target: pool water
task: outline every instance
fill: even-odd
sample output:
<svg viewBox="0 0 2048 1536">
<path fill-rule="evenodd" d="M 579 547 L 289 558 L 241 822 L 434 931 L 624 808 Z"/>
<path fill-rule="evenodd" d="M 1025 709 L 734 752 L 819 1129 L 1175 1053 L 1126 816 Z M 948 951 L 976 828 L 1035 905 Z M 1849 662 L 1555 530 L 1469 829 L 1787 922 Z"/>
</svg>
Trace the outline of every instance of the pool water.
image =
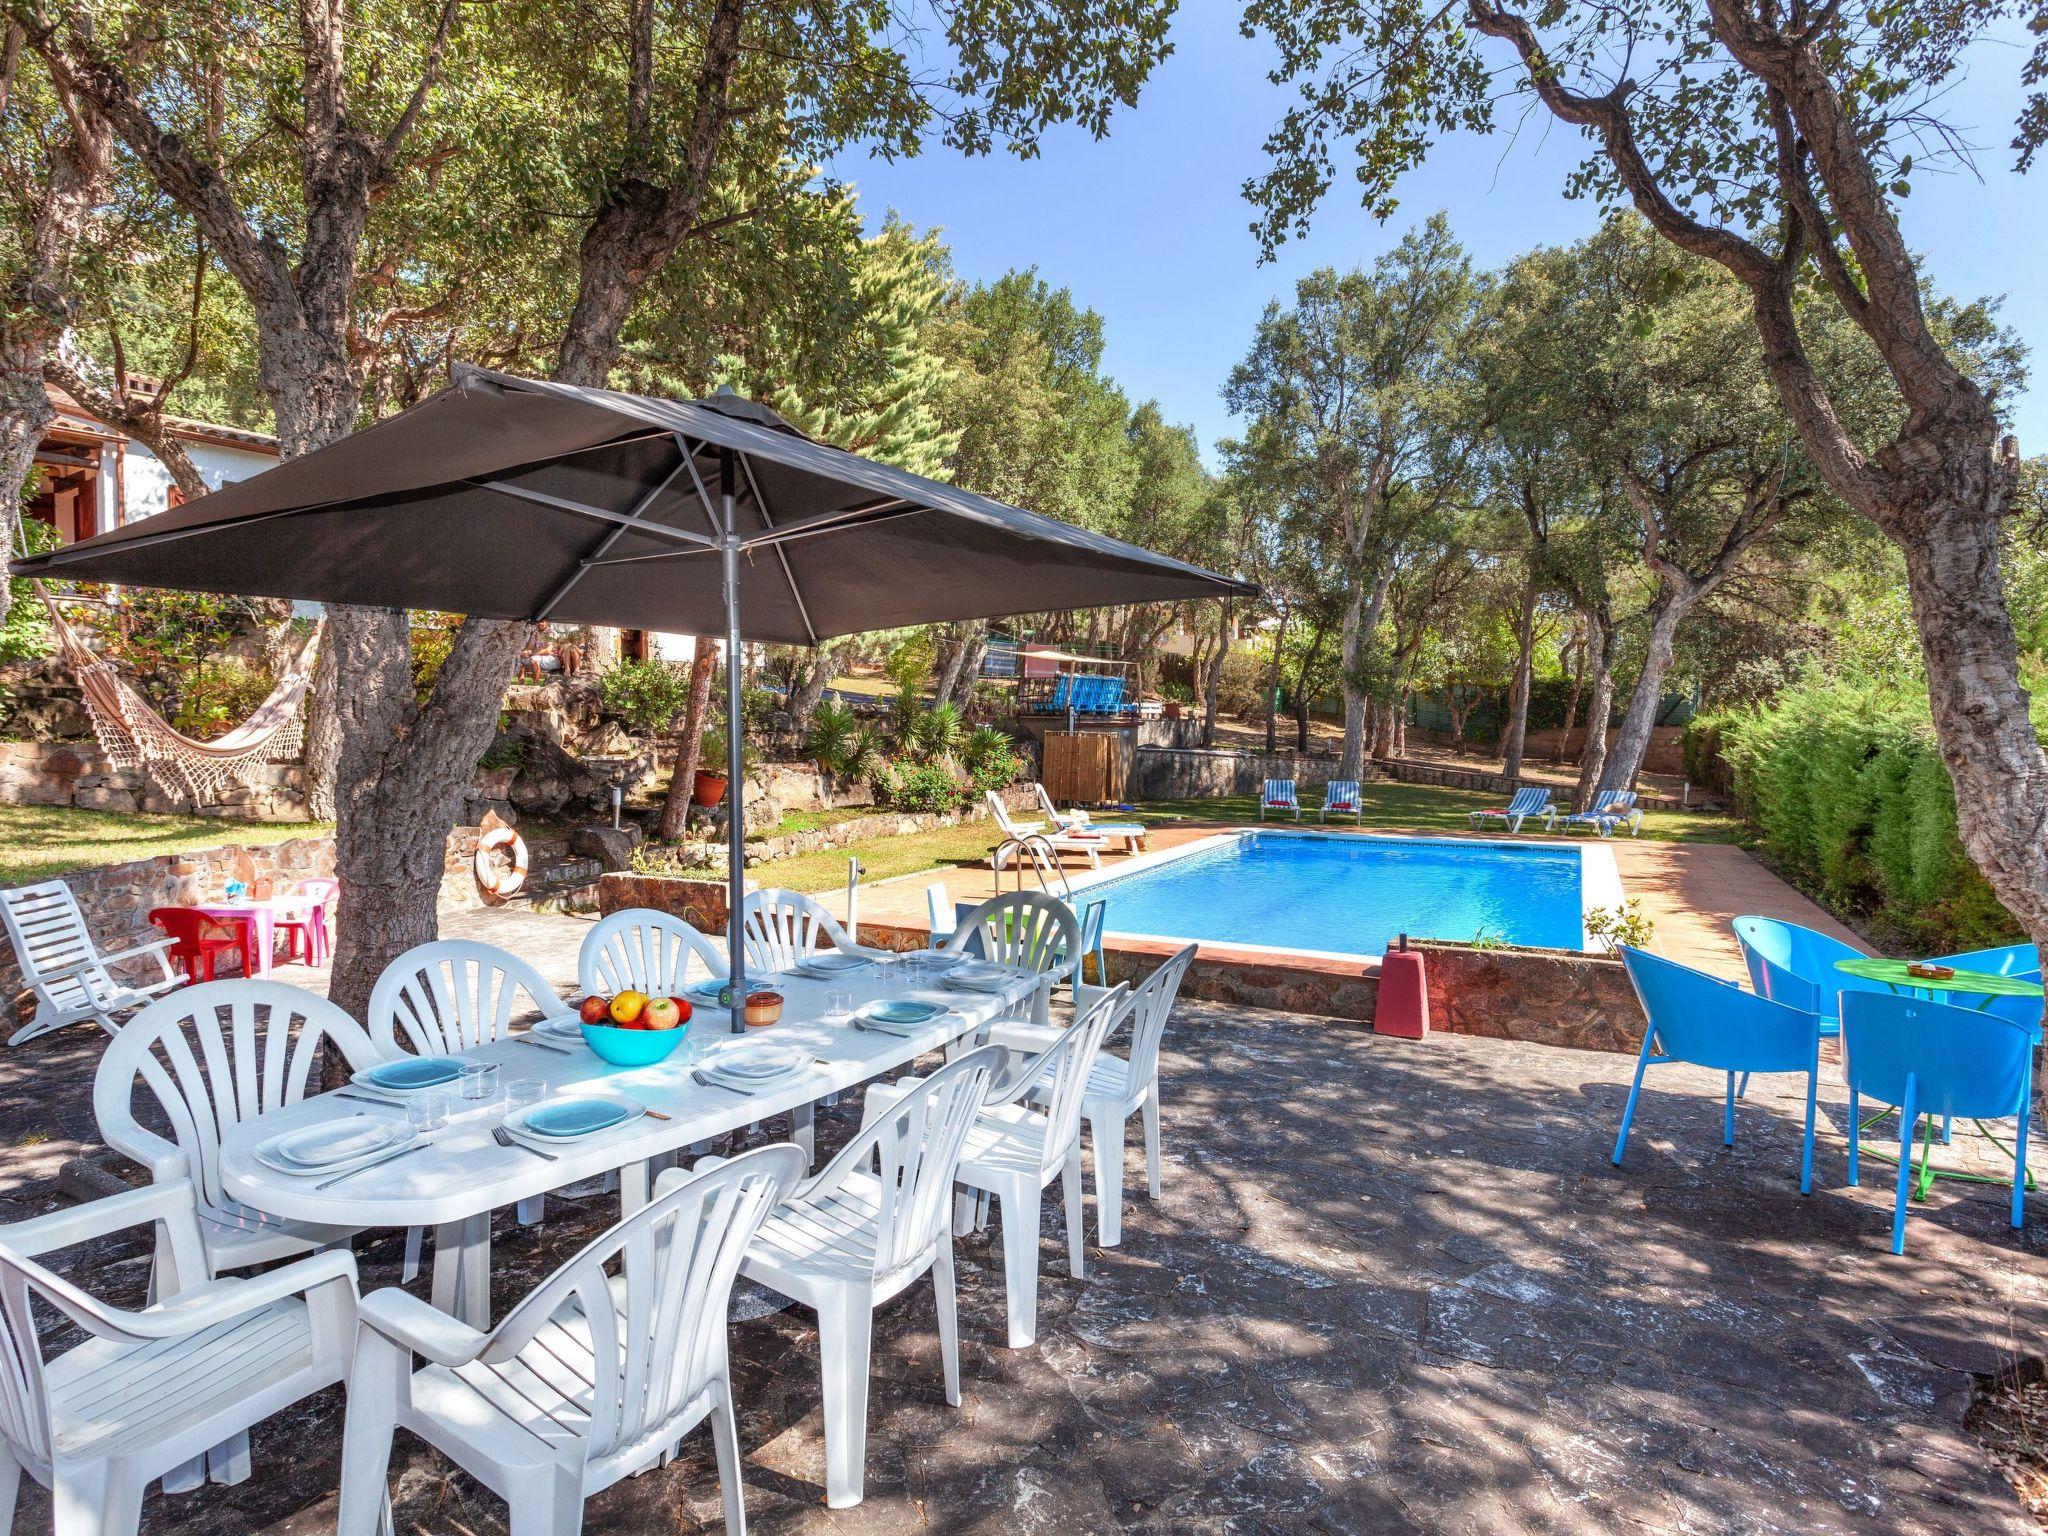
<svg viewBox="0 0 2048 1536">
<path fill-rule="evenodd" d="M 1480 935 L 1509 944 L 1579 949 L 1583 941 L 1582 863 L 1579 849 L 1466 843 L 1459 841 L 1255 832 L 1232 838 L 1225 844 L 1075 890 L 1076 901 L 1107 900 L 1106 930 L 1290 949 L 1378 955 L 1401 935 L 1466 943 Z"/>
</svg>

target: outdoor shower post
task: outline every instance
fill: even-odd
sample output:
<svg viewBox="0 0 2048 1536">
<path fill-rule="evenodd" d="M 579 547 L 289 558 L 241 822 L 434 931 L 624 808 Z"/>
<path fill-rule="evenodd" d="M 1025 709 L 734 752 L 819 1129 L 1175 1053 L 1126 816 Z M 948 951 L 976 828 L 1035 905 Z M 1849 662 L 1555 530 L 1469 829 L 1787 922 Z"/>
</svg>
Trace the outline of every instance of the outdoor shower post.
<svg viewBox="0 0 2048 1536">
<path fill-rule="evenodd" d="M 744 856 L 743 704 L 740 660 L 739 543 L 735 523 L 735 467 L 733 451 L 723 449 L 719 455 L 723 534 L 719 542 L 726 621 L 727 740 L 728 942 L 731 1003 L 730 1032 L 743 1034 L 746 993 L 743 928 L 740 914 L 745 893 Z"/>
</svg>

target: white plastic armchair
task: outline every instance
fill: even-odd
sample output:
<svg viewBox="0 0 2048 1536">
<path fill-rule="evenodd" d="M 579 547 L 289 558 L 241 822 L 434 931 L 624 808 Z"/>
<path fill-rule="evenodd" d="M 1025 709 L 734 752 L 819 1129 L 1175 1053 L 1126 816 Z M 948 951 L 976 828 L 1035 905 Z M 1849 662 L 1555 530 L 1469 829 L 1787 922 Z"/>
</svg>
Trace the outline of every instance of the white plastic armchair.
<svg viewBox="0 0 2048 1536">
<path fill-rule="evenodd" d="M 705 977 L 725 978 L 728 970 L 727 956 L 717 942 L 684 920 L 653 909 L 632 908 L 618 911 L 600 920 L 581 943 L 578 964 L 579 987 L 582 993 L 612 995 L 629 988 L 653 995 L 677 995 L 691 981 Z"/>
<path fill-rule="evenodd" d="M 842 953 L 882 958 L 889 952 L 856 944 L 836 918 L 811 896 L 792 891 L 770 888 L 749 892 L 742 901 L 741 916 L 747 966 L 762 973 L 788 970 L 824 946 Z"/>
<path fill-rule="evenodd" d="M 400 1054 L 451 1055 L 495 1041 L 511 1033 L 514 1019 L 555 1017 L 569 1011 L 550 984 L 525 960 L 498 947 L 472 940 L 440 940 L 418 945 L 395 958 L 380 975 L 372 990 L 367 1011 L 368 1035 L 382 1058 Z"/>
<path fill-rule="evenodd" d="M 1055 1179 L 1061 1180 L 1068 1230 L 1070 1271 L 1077 1280 L 1085 1276 L 1080 1123 L 1088 1079 L 1104 1036 L 1119 1024 L 1134 1004 L 1127 987 L 1121 984 L 1100 997 L 1037 1061 L 1010 1076 L 1010 1086 L 996 1085 L 967 1136 L 956 1173 L 956 1231 L 966 1228 L 982 1194 L 999 1203 L 1005 1276 L 1009 1347 L 1026 1348 L 1035 1341 L 1039 1236 L 1043 1190 Z M 869 1088 L 863 1105 L 864 1128 L 889 1113 L 904 1096 L 919 1089 L 922 1080 L 908 1077 Z M 1037 1110 L 1022 1101 L 1043 1075 L 1048 1085 L 1045 1110 Z"/>
<path fill-rule="evenodd" d="M 954 1407 L 961 1403 L 951 1217 L 958 1160 L 1005 1052 L 985 1046 L 939 1070 L 874 1117 L 832 1161 L 775 1210 L 747 1250 L 740 1274 L 817 1312 L 829 1507 L 851 1507 L 863 1498 L 865 1438 L 873 1312 L 929 1273 L 933 1274 L 946 1397 Z"/>
<path fill-rule="evenodd" d="M 1106 1248 L 1120 1245 L 1127 1122 L 1134 1113 L 1142 1116 L 1150 1199 L 1161 1198 L 1162 1158 L 1159 1083 L 1159 1053 L 1165 1028 L 1198 946 L 1190 944 L 1152 972 L 1132 993 L 1130 1044 L 1126 1058 L 1113 1054 L 1107 1039 L 1090 1073 L 1083 1105 L 1093 1152 L 1099 1243 Z M 1022 1052 L 1042 1052 L 1054 1039 L 1053 1031 L 1012 1024 L 991 1029 L 991 1042 Z M 1043 1108 L 1052 1092 L 1043 1067 L 1033 1067 L 1034 1078 L 1024 1098 Z"/>
<path fill-rule="evenodd" d="M 393 1432 L 400 1425 L 419 1435 L 507 1501 L 516 1536 L 575 1536 L 586 1498 L 659 1462 L 696 1425 L 710 1418 L 729 1533 L 745 1530 L 740 1466 L 728 1365 L 727 1313 L 730 1290 L 746 1246 L 804 1171 L 801 1151 L 780 1145 L 761 1148 L 704 1170 L 663 1174 L 651 1203 L 595 1240 L 538 1286 L 490 1334 L 479 1332 L 401 1290 L 380 1290 L 365 1298 L 344 1441 L 338 1529 L 344 1536 L 372 1536 L 382 1506 Z"/>
<path fill-rule="evenodd" d="M 19 1044 L 69 1024 L 94 1020 L 110 1034 L 118 1032 L 117 1017 L 184 983 L 165 954 L 175 941 L 165 936 L 110 954 L 101 954 L 92 940 L 74 893 L 64 881 L 55 880 L 0 891 L 0 920 L 36 1006 L 32 1017 L 9 1036 L 9 1044 Z M 140 961 L 153 958 L 161 976 L 138 984 L 125 983 L 112 975 L 109 966 Z"/>
<path fill-rule="evenodd" d="M 323 1042 L 331 1040 L 350 1067 L 359 1069 L 380 1059 L 365 1031 L 337 1007 L 312 992 L 274 981 L 231 979 L 187 987 L 146 1007 L 111 1041 L 96 1070 L 93 1098 L 96 1120 L 108 1145 L 147 1168 L 156 1183 L 191 1181 L 208 1262 L 213 1272 L 269 1262 L 347 1241 L 353 1229 L 296 1222 L 259 1212 L 232 1199 L 223 1185 L 219 1159 L 221 1140 L 231 1128 L 264 1112 L 302 1099 L 318 1067 Z M 171 1131 L 170 1140 L 139 1123 L 134 1105 L 144 1091 Z"/>
<path fill-rule="evenodd" d="M 1084 949 L 1081 923 L 1071 906 L 1043 892 L 1017 891 L 990 898 L 962 918 L 940 947 L 949 952 L 968 952 L 973 945 L 985 961 L 1047 975 L 1051 980 L 1034 995 L 1030 1021 L 1041 1024 L 1049 1022 L 1049 997 L 1053 985 L 1078 985 Z"/>
<path fill-rule="evenodd" d="M 198 1458 L 210 1455 L 216 1481 L 239 1482 L 248 1477 L 247 1429 L 299 1400 L 347 1378 L 356 1331 L 355 1267 L 346 1251 L 312 1256 L 253 1278 L 210 1282 L 190 1184 L 163 1183 L 0 1228 L 0 1532 L 9 1528 L 23 1471 L 51 1490 L 55 1536 L 131 1536 L 138 1528 L 144 1489 L 159 1478 L 169 1491 L 194 1486 L 204 1474 Z M 38 1262 L 45 1255 L 148 1223 L 158 1227 L 158 1303 L 138 1312 L 109 1307 Z M 31 1299 L 44 1302 L 91 1338 L 45 1361 Z"/>
</svg>

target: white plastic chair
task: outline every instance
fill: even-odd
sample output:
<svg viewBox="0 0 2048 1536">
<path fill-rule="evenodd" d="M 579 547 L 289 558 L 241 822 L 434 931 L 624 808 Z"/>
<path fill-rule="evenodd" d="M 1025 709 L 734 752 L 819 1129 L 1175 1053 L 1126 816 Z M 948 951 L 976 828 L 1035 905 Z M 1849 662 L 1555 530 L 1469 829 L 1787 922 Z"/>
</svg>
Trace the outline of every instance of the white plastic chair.
<svg viewBox="0 0 2048 1536">
<path fill-rule="evenodd" d="M 1021 891 L 997 895 L 961 917 L 941 947 L 950 952 L 973 952 L 977 946 L 980 957 L 992 963 L 1054 976 L 1053 985 L 1065 984 L 1079 988 L 1084 945 L 1081 924 L 1071 906 L 1043 892 Z M 1031 1021 L 1038 1024 L 1049 1023 L 1049 986 L 1040 989 L 1033 999 Z M 1077 1004 L 1083 994 L 1076 990 Z"/>
<path fill-rule="evenodd" d="M 1088 1080 L 1083 1107 L 1092 1146 L 1100 1244 L 1106 1248 L 1120 1246 L 1127 1121 L 1134 1114 L 1142 1115 L 1150 1199 L 1158 1200 L 1163 1186 L 1159 1086 L 1159 1052 L 1165 1027 L 1198 946 L 1190 944 L 1152 972 L 1132 993 L 1132 1033 L 1128 1057 L 1119 1058 L 1105 1045 L 1098 1054 Z M 990 1029 L 990 1042 L 1030 1053 L 1042 1052 L 1057 1038 L 1052 1030 L 1005 1023 Z M 1026 1095 L 1027 1101 L 1042 1107 L 1050 1100 L 1050 1084 L 1040 1075 Z"/>
<path fill-rule="evenodd" d="M 728 1533 L 745 1531 L 740 1462 L 728 1366 L 727 1311 L 731 1286 L 747 1245 L 804 1171 L 800 1150 L 780 1145 L 761 1148 L 701 1171 L 664 1173 L 649 1204 L 596 1239 L 535 1289 L 490 1334 L 480 1332 L 399 1289 L 378 1290 L 365 1298 L 344 1441 L 338 1529 L 342 1536 L 372 1536 L 383 1503 L 393 1431 L 401 1425 L 426 1440 L 509 1503 L 513 1536 L 575 1536 L 587 1498 L 658 1463 L 696 1424 L 710 1418 Z"/>
<path fill-rule="evenodd" d="M 151 999 L 184 983 L 165 954 L 175 941 L 166 936 L 105 956 L 97 951 L 73 892 L 63 880 L 0 890 L 0 920 L 37 1007 L 29 1022 L 13 1031 L 8 1043 L 16 1045 L 74 1022 L 96 1021 L 110 1034 L 118 1033 L 117 1015 L 147 1004 Z M 116 980 L 107 967 L 147 955 L 155 957 L 163 978 L 135 985 Z"/>
<path fill-rule="evenodd" d="M 959 1156 L 1005 1053 L 988 1046 L 944 1067 L 869 1122 L 837 1156 L 774 1211 L 746 1252 L 741 1275 L 816 1311 L 818 1319 L 829 1508 L 848 1508 L 862 1500 L 872 1315 L 929 1271 L 933 1276 L 947 1402 L 961 1403 L 951 1221 L 954 1182 Z"/>
<path fill-rule="evenodd" d="M 110 1043 L 96 1070 L 93 1097 L 96 1120 L 108 1145 L 147 1168 L 154 1183 L 192 1183 L 207 1260 L 213 1273 L 269 1262 L 344 1243 L 355 1229 L 292 1221 L 255 1210 L 234 1200 L 223 1186 L 219 1158 L 221 1140 L 231 1128 L 266 1111 L 300 1100 L 317 1073 L 323 1042 L 331 1039 L 351 1068 L 360 1069 L 380 1059 L 364 1030 L 332 1003 L 308 991 L 276 981 L 233 979 L 190 986 L 143 1009 Z M 143 1126 L 133 1112 L 138 1091 L 145 1089 L 169 1125 L 172 1141 Z"/>
<path fill-rule="evenodd" d="M 974 1195 L 990 1195 L 999 1207 L 1004 1261 L 1009 1346 L 1022 1349 L 1035 1342 L 1041 1193 L 1055 1178 L 1061 1181 L 1068 1229 L 1070 1273 L 1077 1279 L 1085 1277 L 1080 1121 L 1088 1077 L 1104 1037 L 1133 1005 L 1126 987 L 1120 985 L 1102 996 L 1039 1058 L 1027 1066 L 1008 1089 L 998 1086 L 969 1131 L 956 1172 L 956 1231 L 970 1221 Z M 869 1088 L 864 1104 L 864 1129 L 890 1112 L 905 1094 L 915 1091 L 921 1080 L 908 1077 Z M 1041 1112 L 1020 1101 L 1044 1073 L 1050 1081 L 1047 1110 Z"/>
<path fill-rule="evenodd" d="M 254 1278 L 210 1281 L 190 1183 L 177 1179 L 0 1228 L 0 1533 L 11 1528 L 22 1472 L 51 1490 L 55 1536 L 134 1536 L 145 1488 L 159 1478 L 170 1491 L 196 1486 L 205 1474 L 197 1458 L 210 1454 L 216 1481 L 241 1482 L 249 1476 L 246 1433 L 252 1425 L 347 1377 L 356 1331 L 355 1266 L 346 1251 L 312 1256 Z M 148 1223 L 159 1229 L 158 1302 L 140 1312 L 109 1307 L 37 1262 L 42 1256 Z M 90 1338 L 45 1361 L 31 1300 L 44 1302 Z"/>
<path fill-rule="evenodd" d="M 818 951 L 821 942 L 838 952 L 875 958 L 887 956 L 887 951 L 860 946 L 848 936 L 843 926 L 816 899 L 799 892 L 771 888 L 750 892 L 743 898 L 741 916 L 747 968 L 763 973 L 786 971 Z"/>
<path fill-rule="evenodd" d="M 927 885 L 928 923 L 928 947 L 939 950 L 958 924 L 952 900 L 943 881 L 936 881 Z"/>
<path fill-rule="evenodd" d="M 585 994 L 613 995 L 628 988 L 653 995 L 678 995 L 690 981 L 703 977 L 725 978 L 729 968 L 722 946 L 683 919 L 652 909 L 635 908 L 618 911 L 600 920 L 581 943 L 578 963 L 579 989 Z"/>
<path fill-rule="evenodd" d="M 367 1008 L 368 1033 L 381 1060 L 401 1055 L 454 1055 L 510 1035 L 514 1018 L 536 1013 L 546 1019 L 568 1011 L 550 984 L 528 962 L 496 946 L 472 940 L 436 940 L 413 947 L 391 960 L 374 985 Z M 410 1282 L 419 1272 L 423 1243 L 422 1228 L 407 1229 L 401 1281 Z M 520 1202 L 517 1215 L 524 1224 L 535 1225 L 544 1217 L 544 1196 Z"/>
<path fill-rule="evenodd" d="M 542 1018 L 559 1016 L 569 1011 L 553 988 L 527 960 L 479 940 L 436 940 L 410 948 L 390 962 L 374 984 L 366 1014 L 370 1038 L 384 1059 L 400 1054 L 454 1055 L 511 1035 L 513 1019 L 536 1013 Z"/>
</svg>

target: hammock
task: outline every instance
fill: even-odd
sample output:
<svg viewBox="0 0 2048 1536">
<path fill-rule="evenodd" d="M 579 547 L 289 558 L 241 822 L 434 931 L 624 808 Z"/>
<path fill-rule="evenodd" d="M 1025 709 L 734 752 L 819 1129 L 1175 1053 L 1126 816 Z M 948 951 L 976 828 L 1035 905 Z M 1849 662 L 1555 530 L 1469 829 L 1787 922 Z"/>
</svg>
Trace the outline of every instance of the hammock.
<svg viewBox="0 0 2048 1536">
<path fill-rule="evenodd" d="M 101 747 L 118 769 L 143 771 L 167 793 L 184 795 L 196 806 L 211 802 L 229 783 L 242 782 L 253 764 L 295 758 L 303 746 L 303 703 L 311 682 L 312 668 L 320 637 L 318 626 L 289 671 L 246 721 L 215 740 L 202 741 L 186 736 L 157 714 L 135 689 L 121 678 L 113 662 L 91 650 L 69 626 L 50 595 L 38 581 L 35 587 L 51 617 L 58 640 L 80 686 L 94 733 Z"/>
</svg>

